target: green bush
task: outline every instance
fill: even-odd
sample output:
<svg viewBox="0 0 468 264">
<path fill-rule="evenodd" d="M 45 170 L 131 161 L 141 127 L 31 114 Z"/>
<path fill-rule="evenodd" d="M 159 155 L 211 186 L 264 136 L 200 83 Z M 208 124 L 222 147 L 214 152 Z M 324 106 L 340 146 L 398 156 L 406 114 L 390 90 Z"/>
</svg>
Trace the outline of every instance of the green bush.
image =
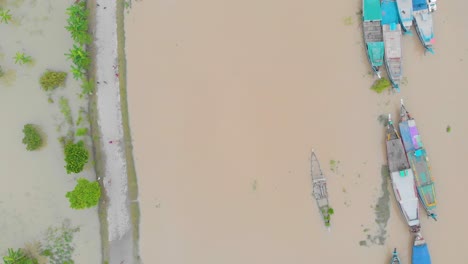
<svg viewBox="0 0 468 264">
<path fill-rule="evenodd" d="M 65 85 L 65 81 L 67 76 L 67 72 L 56 71 L 52 71 L 48 70 L 41 76 L 40 80 L 40 84 L 43 90 L 48 91 L 53 90 L 58 87 L 61 86 L 63 87 Z"/>
<path fill-rule="evenodd" d="M 94 79 L 85 80 L 87 79 L 85 78 L 83 78 L 83 82 L 81 86 L 82 90 L 82 94 L 86 94 L 89 95 L 93 93 L 95 88 Z"/>
<path fill-rule="evenodd" d="M 69 200 L 71 208 L 76 209 L 83 209 L 92 207 L 97 205 L 99 201 L 101 194 L 100 186 L 97 181 L 91 182 L 84 178 L 79 178 L 75 187 L 73 191 L 67 192 L 66 196 Z"/>
<path fill-rule="evenodd" d="M 81 45 L 89 44 L 91 41 L 91 37 L 88 32 L 89 23 L 88 21 L 89 11 L 86 7 L 86 3 L 83 1 L 74 4 L 67 9 L 67 13 L 69 16 L 67 20 L 67 24 L 68 24 L 65 28 L 69 31 L 73 40 Z"/>
<path fill-rule="evenodd" d="M 3 23 L 8 24 L 8 22 L 12 20 L 12 17 L 10 13 L 10 10 L 6 9 L 0 8 L 0 23 Z"/>
<path fill-rule="evenodd" d="M 43 142 L 42 138 L 38 129 L 32 124 L 26 124 L 23 129 L 24 137 L 22 141 L 22 143 L 26 145 L 26 149 L 29 151 L 37 150 L 38 149 L 42 146 Z"/>
<path fill-rule="evenodd" d="M 84 127 L 85 128 L 78 128 L 76 131 L 76 136 L 85 136 L 88 132 L 88 128 Z"/>
<path fill-rule="evenodd" d="M 72 49 L 70 49 L 69 53 L 65 54 L 66 55 L 68 59 L 72 60 L 72 61 L 74 65 L 71 66 L 71 70 L 74 78 L 78 80 L 83 78 L 85 73 L 88 69 L 91 62 L 90 56 L 89 54 L 83 46 L 79 46 L 75 44 L 74 44 Z"/>
<path fill-rule="evenodd" d="M 27 55 L 26 54 L 21 52 L 17 52 L 15 55 L 14 60 L 15 58 L 15 64 L 24 65 L 22 64 L 27 64 L 32 62 L 32 57 Z"/>
<path fill-rule="evenodd" d="M 371 89 L 378 93 L 382 93 L 384 90 L 388 89 L 391 85 L 390 81 L 389 80 L 385 78 L 381 78 L 381 79 L 376 80 L 372 86 Z"/>
<path fill-rule="evenodd" d="M 8 250 L 8 255 L 3 257 L 4 264 L 36 264 L 38 263 L 37 260 L 29 258 L 22 249 L 18 249 L 16 252 L 14 249 L 10 248 Z"/>
<path fill-rule="evenodd" d="M 82 171 L 84 167 L 84 165 L 88 162 L 89 156 L 88 150 L 86 148 L 83 141 L 78 141 L 80 142 L 74 143 L 70 142 L 65 145 L 65 160 L 66 164 L 65 169 L 66 167 L 67 174 L 74 173 L 78 173 Z"/>
</svg>

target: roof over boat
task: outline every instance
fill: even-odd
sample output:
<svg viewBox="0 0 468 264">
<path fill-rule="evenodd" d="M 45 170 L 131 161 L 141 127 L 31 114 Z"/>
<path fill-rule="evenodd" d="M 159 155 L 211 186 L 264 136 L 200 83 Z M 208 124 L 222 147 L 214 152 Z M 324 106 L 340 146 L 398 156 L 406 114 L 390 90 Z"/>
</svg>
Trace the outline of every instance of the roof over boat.
<svg viewBox="0 0 468 264">
<path fill-rule="evenodd" d="M 381 4 L 382 16 L 382 24 L 399 24 L 399 20 L 396 1 L 392 0 L 383 0 Z"/>
<path fill-rule="evenodd" d="M 418 225 L 419 223 L 419 218 L 418 211 L 419 201 L 415 189 L 415 185 L 414 176 L 412 170 L 408 169 L 409 170 L 403 170 L 399 172 L 392 172 L 391 175 L 393 187 L 396 190 L 397 196 L 396 198 L 404 214 L 409 226 Z"/>
<path fill-rule="evenodd" d="M 413 245 L 412 260 L 412 264 L 431 264 L 431 260 L 427 244 L 422 244 L 424 245 L 414 246 Z"/>
<path fill-rule="evenodd" d="M 382 20 L 382 13 L 381 9 L 380 0 L 363 0 L 363 17 L 365 21 L 378 20 Z"/>
<path fill-rule="evenodd" d="M 411 120 L 404 121 L 399 123 L 400 134 L 403 140 L 404 145 L 406 152 L 414 151 L 423 147 L 422 141 L 414 119 L 409 119 Z"/>
<path fill-rule="evenodd" d="M 417 11 L 421 10 L 428 9 L 428 6 L 426 0 L 413 0 L 413 11 Z"/>
</svg>

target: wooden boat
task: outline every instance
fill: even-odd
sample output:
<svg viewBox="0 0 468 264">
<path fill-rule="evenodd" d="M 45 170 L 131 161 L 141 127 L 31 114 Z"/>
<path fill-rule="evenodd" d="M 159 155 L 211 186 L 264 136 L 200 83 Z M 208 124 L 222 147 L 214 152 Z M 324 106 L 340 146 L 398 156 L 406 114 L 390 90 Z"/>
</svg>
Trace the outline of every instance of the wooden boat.
<svg viewBox="0 0 468 264">
<path fill-rule="evenodd" d="M 318 160 L 316 156 L 314 151 L 312 151 L 311 156 L 311 173 L 313 188 L 313 194 L 316 200 L 319 210 L 324 222 L 325 226 L 329 228 L 330 226 L 330 217 L 333 213 L 333 209 L 329 205 L 327 187 L 326 183 L 326 179 L 323 174 Z"/>
<path fill-rule="evenodd" d="M 384 50 L 384 46 L 382 28 L 381 21 L 382 23 L 382 15 L 380 3 L 380 0 L 363 0 L 363 28 L 364 40 L 368 59 L 370 63 L 372 69 L 377 76 L 381 78 L 380 68 L 383 64 Z"/>
<path fill-rule="evenodd" d="M 403 29 L 405 33 L 411 34 L 410 31 L 413 21 L 413 5 L 412 0 L 396 0 L 398 12 L 398 16 Z"/>
<path fill-rule="evenodd" d="M 413 245 L 412 258 L 412 264 L 431 264 L 431 260 L 429 250 L 427 244 L 420 232 L 416 233 Z"/>
<path fill-rule="evenodd" d="M 398 16 L 396 4 L 395 0 L 382 0 L 381 4 L 382 14 L 382 25 L 384 44 L 385 47 L 384 62 L 387 69 L 387 74 L 392 85 L 395 90 L 399 92 L 399 86 L 402 79 L 402 67 L 401 32 L 401 27 Z"/>
<path fill-rule="evenodd" d="M 402 99 L 401 103 L 400 120 L 399 124 L 400 132 L 408 159 L 414 173 L 416 186 L 419 199 L 427 213 L 431 217 L 435 220 L 437 220 L 437 216 L 435 212 L 436 206 L 436 200 L 435 185 L 432 176 L 426 151 L 423 146 L 415 121 L 405 107 Z"/>
<path fill-rule="evenodd" d="M 433 43 L 435 42 L 433 28 L 433 24 L 432 13 L 429 9 L 428 3 L 424 0 L 413 0 L 413 14 L 416 31 L 421 42 L 426 51 L 429 51 L 430 53 L 434 53 L 433 48 Z"/>
<path fill-rule="evenodd" d="M 419 214 L 418 200 L 415 187 L 415 182 L 413 172 L 407 159 L 402 141 L 398 133 L 395 129 L 390 115 L 389 114 L 386 132 L 386 143 L 387 157 L 393 190 L 400 209 L 409 227 L 412 232 L 419 232 L 420 227 Z"/>
<path fill-rule="evenodd" d="M 393 252 L 392 259 L 390 263 L 391 264 L 399 264 L 401 263 L 397 252 L 396 247 Z"/>
</svg>

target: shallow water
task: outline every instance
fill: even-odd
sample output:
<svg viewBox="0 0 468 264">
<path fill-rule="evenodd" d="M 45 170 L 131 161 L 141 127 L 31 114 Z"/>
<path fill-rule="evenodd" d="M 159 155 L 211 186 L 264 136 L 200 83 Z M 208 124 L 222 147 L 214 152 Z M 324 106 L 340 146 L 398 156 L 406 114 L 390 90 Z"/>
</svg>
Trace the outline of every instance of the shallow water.
<svg viewBox="0 0 468 264">
<path fill-rule="evenodd" d="M 69 99 L 74 121 L 77 121 L 79 109 L 86 108 L 87 102 L 76 95 L 80 93 L 80 86 L 69 73 L 65 88 L 59 88 L 50 95 L 40 89 L 39 78 L 46 69 L 69 71 L 70 62 L 65 60 L 65 55 L 72 46 L 72 41 L 64 27 L 66 18 L 65 9 L 74 1 L 23 0 L 25 1 L 2 1 L 0 5 L 11 10 L 14 21 L 8 25 L 0 24 L 0 63 L 7 75 L 0 79 L 0 120 L 2 120 L 2 129 L 0 133 L 0 174 L 3 178 L 3 184 L 0 184 L 0 232 L 2 236 L 0 243 L 0 253 L 4 254 L 9 247 L 17 248 L 33 240 L 43 238 L 43 234 L 49 226 L 59 226 L 64 218 L 70 219 L 72 225 L 80 227 L 80 232 L 76 234 L 74 240 L 76 247 L 74 259 L 76 263 L 97 263 L 101 261 L 99 225 L 96 209 L 80 210 L 71 210 L 64 194 L 74 188 L 76 177 L 95 178 L 93 166 L 90 162 L 79 175 L 66 175 L 63 151 L 58 138 L 67 134 L 68 128 L 59 109 L 58 101 L 61 96 Z M 22 127 L 28 123 L 39 125 L 46 137 L 46 145 L 38 151 L 28 152 L 22 142 Z M 33 57 L 32 65 L 15 65 L 13 57 L 18 50 Z M 55 103 L 47 102 L 50 96 Z M 84 137 L 89 146 L 90 138 Z"/>
<path fill-rule="evenodd" d="M 126 20 L 130 115 L 141 202 L 141 241 L 142 259 L 146 263 L 310 263 L 319 260 L 326 263 L 384 263 L 390 261 L 392 248 L 397 247 L 404 263 L 410 263 L 412 239 L 389 189 L 390 217 L 384 230 L 379 226 L 375 208 L 387 196 L 382 194 L 381 166 L 385 164 L 384 129 L 377 119 L 381 114 L 392 113 L 395 117 L 402 97 L 415 118 L 432 163 L 439 202 L 439 222 L 433 222 L 422 215 L 422 232 L 428 242 L 434 264 L 448 260 L 463 263 L 463 236 L 468 230 L 464 224 L 468 219 L 462 198 L 468 181 L 459 165 L 466 156 L 468 125 L 463 115 L 468 111 L 465 74 L 468 70 L 468 18 L 462 13 L 468 6 L 466 1 L 441 2 L 435 16 L 436 54 L 424 56 L 416 35 L 404 38 L 404 74 L 407 78 L 400 94 L 376 94 L 368 89 L 373 80 L 363 49 L 358 15 L 361 1 L 344 2 L 328 1 L 320 2 L 320 7 L 313 1 L 158 1 L 136 1 Z M 311 193 L 308 158 L 313 147 L 328 178 L 330 203 L 335 210 L 330 234 L 324 228 Z M 340 161 L 337 169 L 331 171 L 330 160 Z M 378 235 L 386 233 L 384 244 L 378 246 Z M 445 131 L 447 124 L 453 128 L 451 134 Z M 367 246 L 360 246 L 360 241 L 366 241 Z"/>
</svg>

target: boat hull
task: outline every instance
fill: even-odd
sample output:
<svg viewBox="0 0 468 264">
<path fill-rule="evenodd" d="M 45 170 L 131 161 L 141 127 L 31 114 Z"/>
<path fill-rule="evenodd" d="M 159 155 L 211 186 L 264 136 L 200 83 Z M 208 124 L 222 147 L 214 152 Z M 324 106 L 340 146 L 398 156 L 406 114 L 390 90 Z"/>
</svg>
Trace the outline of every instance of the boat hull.
<svg viewBox="0 0 468 264">
<path fill-rule="evenodd" d="M 420 233 L 417 233 L 413 244 L 412 257 L 412 264 L 431 264 L 431 259 L 429 251 L 427 244 L 424 239 Z"/>
<path fill-rule="evenodd" d="M 431 52 L 429 53 L 434 53 L 433 48 L 433 43 L 435 42 L 433 30 L 433 21 L 431 12 L 427 10 L 420 10 L 422 11 L 418 11 L 414 12 L 414 14 L 415 26 L 418 37 L 425 50 Z"/>
<path fill-rule="evenodd" d="M 376 75 L 380 78 L 380 68 L 383 64 L 384 50 L 383 36 L 381 23 L 382 21 L 382 14 L 381 9 L 380 0 L 363 0 L 363 35 L 367 56 L 372 69 Z"/>
<path fill-rule="evenodd" d="M 409 32 L 411 27 L 413 23 L 413 5 L 412 0 L 396 0 L 398 12 L 398 16 L 402 26 L 402 28 L 405 32 Z"/>
<path fill-rule="evenodd" d="M 384 62 L 387 69 L 387 73 L 390 81 L 395 89 L 399 92 L 400 85 L 402 78 L 402 60 L 401 39 L 402 35 L 401 26 L 399 23 L 396 4 L 395 1 L 386 0 L 382 2 L 382 27 L 385 50 L 384 58 Z"/>
<path fill-rule="evenodd" d="M 313 195 L 317 203 L 318 208 L 323 220 L 326 227 L 330 227 L 330 209 L 328 198 L 328 194 L 327 190 L 326 179 L 323 174 L 319 163 L 317 158 L 314 152 L 312 152 L 311 159 L 311 175 L 312 181 Z"/>
</svg>

